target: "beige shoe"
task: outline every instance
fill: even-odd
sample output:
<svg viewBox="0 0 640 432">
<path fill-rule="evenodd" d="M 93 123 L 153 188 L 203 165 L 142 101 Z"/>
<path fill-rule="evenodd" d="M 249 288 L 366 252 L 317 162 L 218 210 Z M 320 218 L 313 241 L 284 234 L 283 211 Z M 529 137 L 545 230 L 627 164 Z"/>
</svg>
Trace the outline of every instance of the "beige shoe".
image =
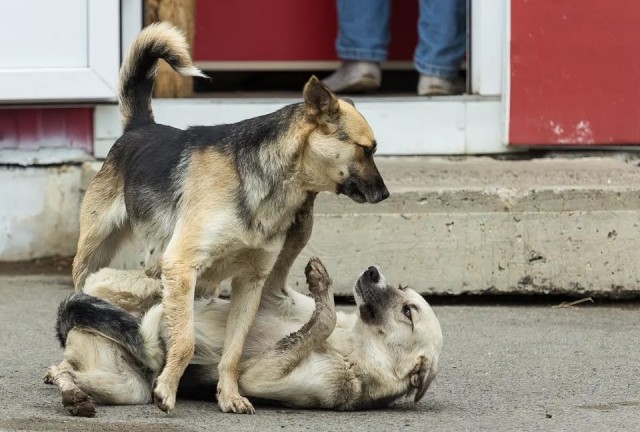
<svg viewBox="0 0 640 432">
<path fill-rule="evenodd" d="M 423 96 L 450 95 L 455 95 L 464 93 L 464 85 L 456 80 L 454 79 L 447 79 L 439 77 L 422 74 L 420 77 L 417 90 L 418 95 Z"/>
<path fill-rule="evenodd" d="M 362 93 L 377 90 L 381 85 L 381 70 L 378 63 L 361 61 L 344 61 L 341 65 L 335 72 L 322 81 L 330 90 L 336 93 Z"/>
</svg>

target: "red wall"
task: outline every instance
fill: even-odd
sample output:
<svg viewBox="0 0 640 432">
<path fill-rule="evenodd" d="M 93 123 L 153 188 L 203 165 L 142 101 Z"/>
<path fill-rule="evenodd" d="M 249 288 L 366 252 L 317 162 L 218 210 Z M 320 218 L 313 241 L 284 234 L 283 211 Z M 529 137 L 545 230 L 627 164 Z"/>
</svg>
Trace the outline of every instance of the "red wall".
<svg viewBox="0 0 640 432">
<path fill-rule="evenodd" d="M 640 144 L 640 15 L 640 0 L 511 0 L 511 80 L 509 140 L 513 145 L 544 145 Z"/>
<path fill-rule="evenodd" d="M 0 109 L 0 149 L 36 150 L 42 148 L 65 148 L 82 149 L 92 153 L 93 143 L 93 108 L 16 108 L 14 109 Z"/>
<path fill-rule="evenodd" d="M 336 59 L 335 44 L 337 29 L 335 0 L 279 0 L 275 1 L 253 0 L 196 1 L 196 13 L 194 47 L 194 57 L 196 61 L 275 61 L 332 60 Z M 392 2 L 392 36 L 390 48 L 390 60 L 411 60 L 417 41 L 418 0 L 397 0 Z"/>
</svg>

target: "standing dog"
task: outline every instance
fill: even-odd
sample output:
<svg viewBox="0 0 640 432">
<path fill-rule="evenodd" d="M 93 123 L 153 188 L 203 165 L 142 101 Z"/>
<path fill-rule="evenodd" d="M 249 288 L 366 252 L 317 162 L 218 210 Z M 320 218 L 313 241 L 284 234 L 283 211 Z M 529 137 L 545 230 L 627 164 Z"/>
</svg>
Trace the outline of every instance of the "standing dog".
<svg viewBox="0 0 640 432">
<path fill-rule="evenodd" d="M 336 313 L 329 275 L 319 259 L 310 259 L 305 271 L 312 299 L 288 288 L 283 292 L 271 291 L 265 294 L 245 345 L 240 365 L 239 387 L 243 394 L 295 407 L 351 410 L 385 406 L 405 396 L 413 395 L 416 402 L 422 398 L 436 374 L 442 343 L 442 333 L 437 319 L 427 302 L 412 289 L 392 287 L 376 267 L 370 267 L 358 279 L 354 287 L 357 309 L 355 313 Z M 167 326 L 161 303 L 152 307 L 140 320 L 118 306 L 85 294 L 75 294 L 60 304 L 56 329 L 66 357 L 60 366 L 50 368 L 45 380 L 58 386 L 66 408 L 74 415 L 91 416 L 95 414 L 95 402 L 109 404 L 143 404 L 151 401 L 153 379 L 159 372 L 164 361 Z M 220 299 L 209 301 L 202 299 L 195 302 L 196 350 L 179 387 L 186 395 L 200 388 L 215 385 L 230 305 L 228 301 Z M 160 280 L 147 278 L 140 272 L 104 268 L 87 281 L 88 292 L 110 285 L 120 293 L 130 290 L 139 294 L 154 283 L 159 291 Z"/>
<path fill-rule="evenodd" d="M 355 201 L 375 203 L 388 197 L 388 191 L 373 161 L 376 143 L 367 121 L 350 103 L 338 99 L 313 76 L 303 90 L 304 102 L 287 106 L 273 113 L 233 124 L 182 130 L 154 123 L 151 107 L 151 98 L 157 60 L 162 58 L 180 73 L 197 76 L 202 73 L 192 65 L 184 37 L 174 27 L 161 23 L 146 27 L 132 45 L 121 68 L 119 96 L 124 133 L 111 149 L 101 169 L 88 188 L 81 210 L 79 243 L 73 266 L 73 278 L 76 289 L 81 291 L 88 275 L 108 264 L 122 242 L 134 232 L 148 241 L 147 274 L 161 276 L 168 335 L 166 361 L 153 392 L 157 406 L 167 413 L 174 408 L 178 383 L 195 349 L 193 297 L 216 289 L 222 280 L 232 277 L 232 295 L 224 344 L 218 368 L 218 404 L 223 412 L 253 412 L 253 407 L 238 391 L 238 367 L 245 339 L 258 308 L 263 287 L 299 209 L 321 191 L 343 193 Z"/>
</svg>

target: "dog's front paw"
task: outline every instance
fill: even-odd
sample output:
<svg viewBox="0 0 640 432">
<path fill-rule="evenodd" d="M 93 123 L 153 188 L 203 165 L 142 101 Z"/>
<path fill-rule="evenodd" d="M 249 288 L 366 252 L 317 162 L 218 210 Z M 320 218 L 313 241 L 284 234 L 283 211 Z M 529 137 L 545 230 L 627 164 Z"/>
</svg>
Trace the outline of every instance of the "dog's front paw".
<svg viewBox="0 0 640 432">
<path fill-rule="evenodd" d="M 44 383 L 47 384 L 55 384 L 55 378 L 56 366 L 50 366 L 47 370 L 43 378 Z"/>
<path fill-rule="evenodd" d="M 95 405 L 90 397 L 78 388 L 62 391 L 62 400 L 65 407 L 73 416 L 88 417 L 94 417 L 96 413 Z"/>
<path fill-rule="evenodd" d="M 172 389 L 162 381 L 158 380 L 158 381 L 153 392 L 153 396 L 154 402 L 159 409 L 168 414 L 175 408 L 176 398 L 176 391 Z"/>
<path fill-rule="evenodd" d="M 249 401 L 249 400 L 243 397 L 238 394 L 234 395 L 226 395 L 220 392 L 217 396 L 217 401 L 220 408 L 222 412 L 229 413 L 254 414 L 255 410 L 253 406 Z"/>
<path fill-rule="evenodd" d="M 312 257 L 309 261 L 305 269 L 305 276 L 311 293 L 318 294 L 326 292 L 330 287 L 332 282 L 326 268 L 323 264 L 320 259 L 316 257 Z"/>
</svg>

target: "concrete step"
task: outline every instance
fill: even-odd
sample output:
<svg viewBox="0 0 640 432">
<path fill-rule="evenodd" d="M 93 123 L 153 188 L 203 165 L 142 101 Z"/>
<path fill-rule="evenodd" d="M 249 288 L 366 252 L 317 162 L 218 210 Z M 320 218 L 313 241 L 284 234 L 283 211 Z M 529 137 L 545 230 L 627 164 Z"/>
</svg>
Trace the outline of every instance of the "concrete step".
<svg viewBox="0 0 640 432">
<path fill-rule="evenodd" d="M 310 242 L 295 266 L 289 282 L 294 286 L 304 288 L 303 267 L 310 256 L 319 255 L 330 269 L 338 294 L 349 294 L 357 275 L 372 264 L 379 265 L 389 280 L 396 284 L 407 284 L 425 294 L 549 294 L 622 298 L 640 295 L 640 221 L 640 169 L 635 160 L 624 154 L 604 157 L 547 158 L 521 161 L 474 157 L 457 158 L 411 157 L 378 157 L 378 164 L 391 192 L 390 199 L 376 205 L 357 204 L 340 195 L 321 194 L 317 200 L 314 233 Z M 130 268 L 140 266 L 141 254 L 136 244 L 122 250 L 113 265 Z M 101 164 L 94 162 L 83 165 L 85 185 Z"/>
</svg>

